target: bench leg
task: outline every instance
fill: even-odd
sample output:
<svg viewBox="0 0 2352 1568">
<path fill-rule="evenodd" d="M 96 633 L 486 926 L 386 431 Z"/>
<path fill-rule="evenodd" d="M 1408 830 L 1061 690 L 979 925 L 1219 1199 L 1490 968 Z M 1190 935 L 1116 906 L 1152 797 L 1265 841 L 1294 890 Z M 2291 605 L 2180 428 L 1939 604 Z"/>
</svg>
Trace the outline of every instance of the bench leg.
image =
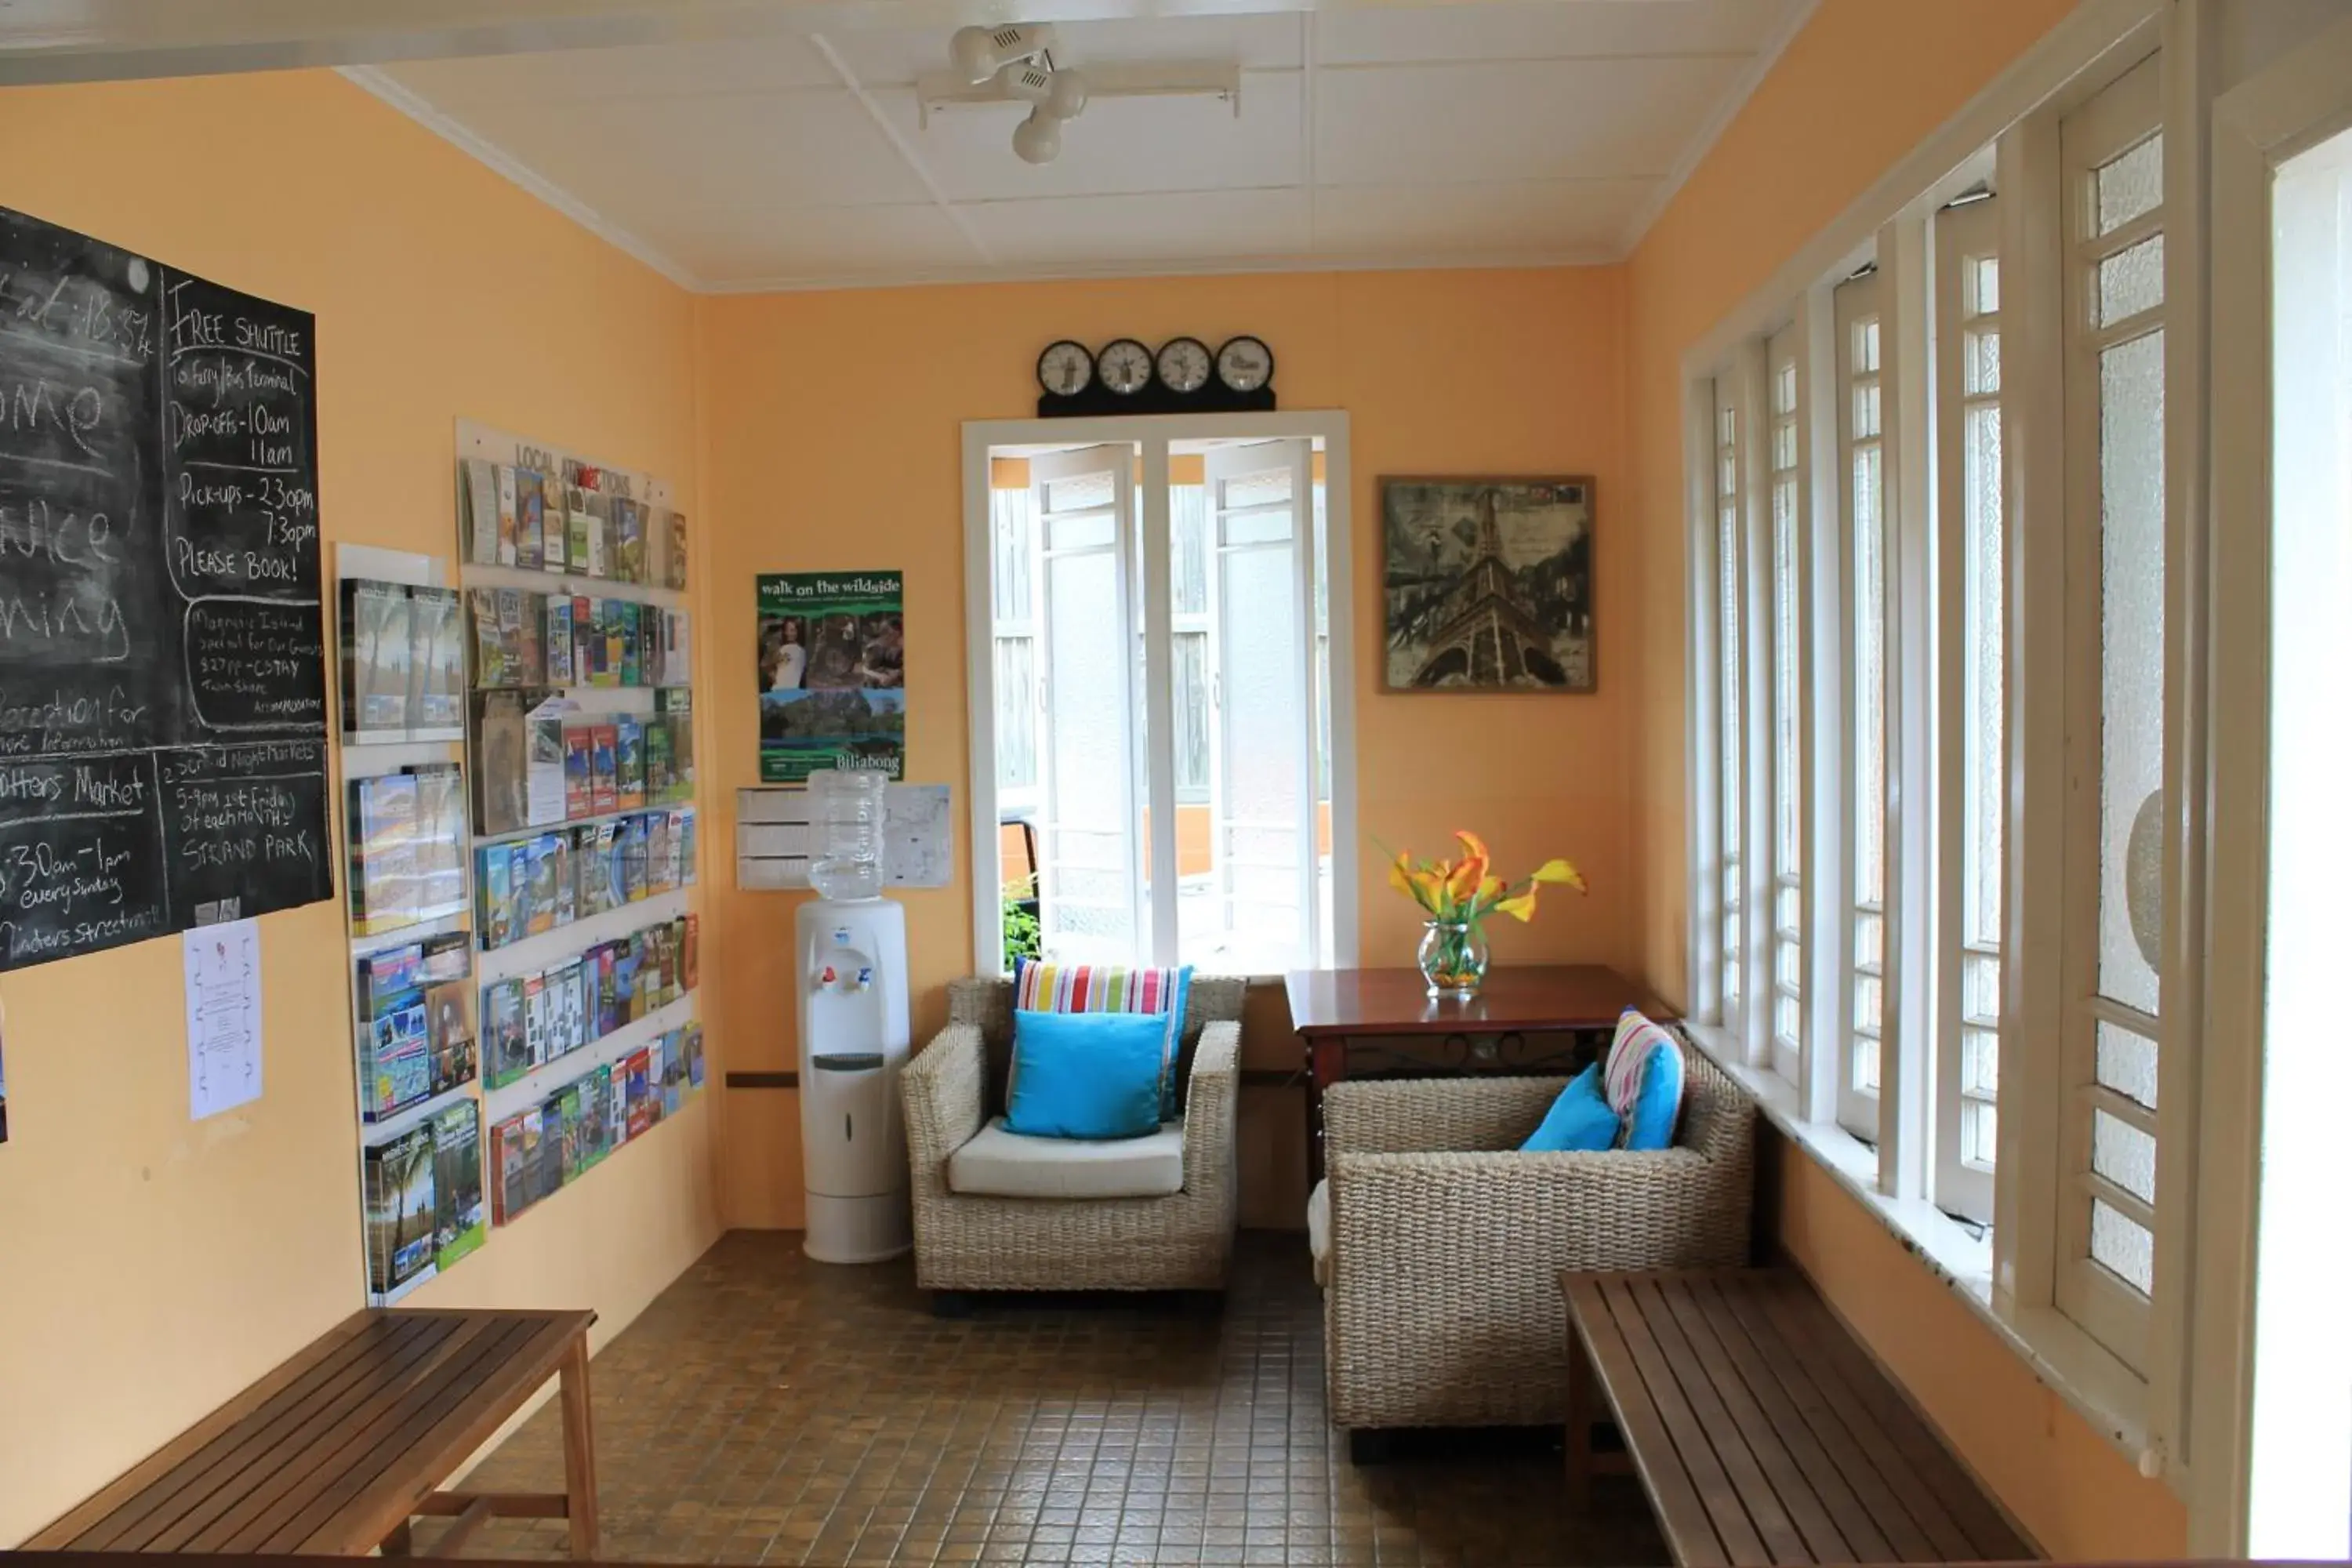
<svg viewBox="0 0 2352 1568">
<path fill-rule="evenodd" d="M 1592 1433 L 1593 1421 L 1592 1400 L 1593 1369 L 1580 1334 L 1571 1325 L 1568 1337 L 1568 1386 L 1566 1427 L 1564 1437 L 1568 1501 L 1570 1509 L 1579 1513 L 1589 1511 L 1593 1465 Z"/>
<path fill-rule="evenodd" d="M 589 1379 L 589 1347 L 584 1332 L 575 1339 L 559 1373 L 564 1443 L 566 1500 L 572 1557 L 578 1561 L 592 1561 L 598 1552 L 598 1511 Z"/>
<path fill-rule="evenodd" d="M 404 1557 L 411 1555 L 413 1551 L 411 1521 L 404 1519 L 383 1541 L 380 1547 L 381 1555 L 388 1557 Z"/>
</svg>

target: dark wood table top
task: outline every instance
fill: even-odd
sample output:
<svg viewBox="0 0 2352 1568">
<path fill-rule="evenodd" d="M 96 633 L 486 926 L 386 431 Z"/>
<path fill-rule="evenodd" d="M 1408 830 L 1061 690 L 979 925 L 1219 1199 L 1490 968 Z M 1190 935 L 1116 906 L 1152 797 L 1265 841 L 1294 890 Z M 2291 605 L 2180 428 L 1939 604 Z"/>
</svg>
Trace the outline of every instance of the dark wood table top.
<svg viewBox="0 0 2352 1568">
<path fill-rule="evenodd" d="M 1414 968 L 1291 971 L 1285 977 L 1294 1030 L 1304 1037 L 1484 1033 L 1612 1027 L 1624 1008 L 1635 1007 L 1654 1019 L 1667 1021 L 1675 1016 L 1643 987 L 1603 965 L 1517 965 L 1493 968 L 1477 996 L 1467 1002 L 1428 997 L 1425 978 Z"/>
</svg>

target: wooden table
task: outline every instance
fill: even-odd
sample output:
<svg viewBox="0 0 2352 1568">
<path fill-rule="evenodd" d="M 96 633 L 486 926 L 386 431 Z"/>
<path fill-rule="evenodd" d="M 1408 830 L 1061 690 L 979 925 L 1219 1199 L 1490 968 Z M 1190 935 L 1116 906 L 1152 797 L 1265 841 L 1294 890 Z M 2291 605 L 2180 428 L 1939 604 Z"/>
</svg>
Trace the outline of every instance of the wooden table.
<svg viewBox="0 0 2352 1568">
<path fill-rule="evenodd" d="M 489 1518 L 499 1515 L 568 1519 L 572 1556 L 593 1558 L 598 1541 L 588 1376 L 590 1311 L 417 1310 L 395 1308 L 356 1313 L 26 1543 L 27 1549 L 85 1552 L 172 1552 L 325 1555 L 406 1554 L 414 1516 L 457 1519 L 433 1545 L 436 1555 L 450 1555 Z M 452 1473 L 553 1375 L 561 1380 L 567 1489 L 559 1494 L 493 1494 L 438 1489 Z"/>
<path fill-rule="evenodd" d="M 1645 988 L 1601 965 L 1527 965 L 1491 970 L 1478 995 L 1468 1001 L 1431 998 L 1418 968 L 1291 971 L 1285 978 L 1293 1026 L 1303 1041 L 1307 1075 L 1307 1123 L 1309 1187 L 1321 1177 L 1321 1095 L 1328 1087 L 1353 1076 L 1433 1076 L 1465 1072 L 1569 1073 L 1593 1054 L 1596 1037 L 1612 1032 L 1622 1011 L 1631 1006 L 1663 1023 L 1674 1017 Z"/>
<path fill-rule="evenodd" d="M 1594 1471 L 1633 1469 L 1647 1492 L 1675 1561 L 1685 1565 L 2017 1562 L 2035 1557 L 2032 1546 L 1958 1462 L 1894 1384 L 1794 1270 L 1775 1268 L 1559 1274 L 1569 1321 L 1568 1480 L 1571 1507 L 1584 1508 Z M 1624 1442 L 1624 1455 L 1595 1454 L 1591 1436 L 1603 1401 Z"/>
</svg>

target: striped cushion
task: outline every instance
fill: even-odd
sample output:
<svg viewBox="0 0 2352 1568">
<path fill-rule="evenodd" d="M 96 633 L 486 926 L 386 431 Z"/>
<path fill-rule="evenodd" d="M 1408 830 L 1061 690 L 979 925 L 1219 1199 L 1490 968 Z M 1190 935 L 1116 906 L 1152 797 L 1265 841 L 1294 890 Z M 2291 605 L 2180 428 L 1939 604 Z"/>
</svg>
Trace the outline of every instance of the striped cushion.
<svg viewBox="0 0 2352 1568">
<path fill-rule="evenodd" d="M 1178 1116 L 1179 1084 L 1176 1072 L 1192 967 L 1128 969 L 1119 967 L 1062 964 L 1024 958 L 1016 961 L 1013 986 L 1014 1010 L 1066 1013 L 1116 1012 L 1166 1015 L 1169 1020 L 1162 1046 L 1160 1095 L 1164 1121 Z"/>
<path fill-rule="evenodd" d="M 1672 1034 L 1634 1009 L 1622 1011 L 1603 1070 L 1605 1100 L 1625 1127 L 1619 1145 L 1639 1150 L 1669 1147 L 1678 1113 L 1684 1077 L 1680 1046 Z"/>
</svg>

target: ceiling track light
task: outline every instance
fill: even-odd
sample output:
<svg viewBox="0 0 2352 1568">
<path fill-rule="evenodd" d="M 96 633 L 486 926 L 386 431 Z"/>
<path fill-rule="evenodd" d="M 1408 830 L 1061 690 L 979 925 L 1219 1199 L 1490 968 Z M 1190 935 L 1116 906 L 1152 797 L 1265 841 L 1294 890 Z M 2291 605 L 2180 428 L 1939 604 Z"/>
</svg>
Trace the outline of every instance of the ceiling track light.
<svg viewBox="0 0 2352 1568">
<path fill-rule="evenodd" d="M 974 88 L 989 88 L 988 97 L 1031 103 L 1031 110 L 1013 132 L 1012 147 L 1017 156 L 1030 164 L 1054 162 L 1061 151 L 1061 125 L 1084 111 L 1089 95 L 1086 78 L 1076 68 L 1057 68 L 1052 52 L 1059 39 L 1053 24 L 1008 23 L 991 26 L 965 26 L 950 37 L 949 55 L 955 72 Z"/>
</svg>

